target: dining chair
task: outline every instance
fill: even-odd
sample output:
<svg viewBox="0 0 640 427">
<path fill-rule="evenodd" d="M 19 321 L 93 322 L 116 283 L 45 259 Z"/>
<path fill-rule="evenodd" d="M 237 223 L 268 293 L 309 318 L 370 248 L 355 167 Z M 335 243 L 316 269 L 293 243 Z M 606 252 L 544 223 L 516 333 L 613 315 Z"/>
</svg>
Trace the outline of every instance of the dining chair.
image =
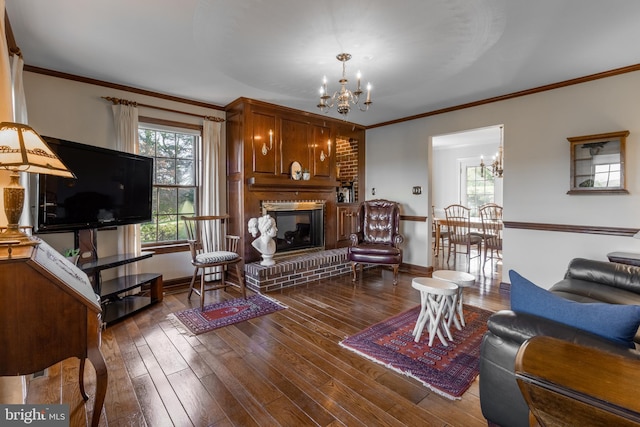
<svg viewBox="0 0 640 427">
<path fill-rule="evenodd" d="M 444 258 L 445 244 L 445 240 L 448 242 L 449 233 L 446 225 L 439 224 L 441 225 L 436 224 L 436 215 L 435 208 L 432 204 L 432 232 L 433 250 L 435 257 L 438 257 L 441 249 Z M 439 236 L 440 242 L 436 241 L 438 235 L 437 230 L 438 226 L 440 229 Z"/>
<path fill-rule="evenodd" d="M 494 203 L 489 203 L 480 207 L 479 210 L 483 227 L 484 253 L 484 258 L 482 267 L 484 270 L 487 259 L 495 260 L 502 260 L 502 215 L 503 207 Z"/>
<path fill-rule="evenodd" d="M 245 282 L 240 267 L 242 259 L 238 252 L 240 237 L 227 234 L 227 226 L 229 215 L 220 215 L 216 216 L 182 216 L 181 219 L 185 224 L 191 256 L 191 262 L 194 267 L 194 272 L 191 280 L 188 298 L 195 292 L 200 298 L 200 307 L 202 311 L 204 307 L 205 292 L 210 290 L 225 289 L 230 285 L 237 286 L 241 291 L 243 296 L 246 300 L 246 293 Z M 235 265 L 237 284 L 231 283 L 226 280 L 228 266 Z M 200 274 L 200 286 L 198 290 L 194 285 L 199 272 Z"/>
<path fill-rule="evenodd" d="M 465 248 L 465 252 L 467 259 L 467 270 L 469 272 L 471 256 L 471 249 L 476 245 L 479 257 L 482 250 L 482 236 L 471 232 L 470 213 L 470 209 L 460 204 L 453 204 L 445 207 L 445 212 L 449 236 L 449 253 L 446 261 L 448 265 L 452 250 L 454 255 L 454 264 L 457 256 L 457 247 L 461 246 Z"/>
</svg>

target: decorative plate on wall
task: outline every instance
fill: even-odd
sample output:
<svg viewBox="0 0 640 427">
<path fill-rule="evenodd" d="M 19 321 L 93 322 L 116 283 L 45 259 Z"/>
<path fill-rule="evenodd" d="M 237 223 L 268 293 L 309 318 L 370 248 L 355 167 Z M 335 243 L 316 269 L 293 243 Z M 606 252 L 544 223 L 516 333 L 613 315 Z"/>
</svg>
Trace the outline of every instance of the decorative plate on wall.
<svg viewBox="0 0 640 427">
<path fill-rule="evenodd" d="M 294 161 L 291 165 L 290 170 L 290 174 L 292 179 L 296 180 L 300 180 L 302 177 L 302 172 L 300 163 L 296 161 Z"/>
</svg>

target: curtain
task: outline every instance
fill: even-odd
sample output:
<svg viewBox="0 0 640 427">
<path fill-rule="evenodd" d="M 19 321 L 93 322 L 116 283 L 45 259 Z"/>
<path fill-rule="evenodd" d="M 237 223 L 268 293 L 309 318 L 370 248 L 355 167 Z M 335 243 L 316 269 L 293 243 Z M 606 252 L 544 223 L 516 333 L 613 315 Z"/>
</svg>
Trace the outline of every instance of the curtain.
<svg viewBox="0 0 640 427">
<path fill-rule="evenodd" d="M 126 152 L 138 154 L 138 109 L 135 103 L 125 101 L 122 101 L 112 106 L 116 131 L 116 149 Z M 118 254 L 129 254 L 138 255 L 141 253 L 140 232 L 140 224 L 128 225 L 118 227 Z M 137 263 L 131 263 L 119 268 L 119 275 L 137 274 Z"/>
<path fill-rule="evenodd" d="M 13 116 L 13 120 L 18 123 L 28 124 L 28 120 L 26 100 L 24 89 L 23 75 L 24 61 L 20 54 L 13 54 L 10 59 L 11 67 L 12 94 Z"/>
<path fill-rule="evenodd" d="M 5 29 L 5 0 L 0 0 L 0 30 L 1 28 L 0 41 L 0 122 L 12 121 L 13 117 L 12 107 L 11 86 L 11 76 L 9 60 L 9 54 Z M 4 187 L 9 181 L 10 173 L 5 170 L 0 170 L 0 186 Z M 3 226 L 7 224 L 6 216 L 4 213 L 4 207 L 3 198 L 0 196 L 0 217 Z"/>
<path fill-rule="evenodd" d="M 219 174 L 220 169 L 221 122 L 205 118 L 203 124 L 203 137 L 201 153 L 202 164 L 201 179 L 199 189 L 199 203 L 201 215 L 219 215 L 221 203 L 220 198 L 221 190 L 220 188 L 221 182 Z"/>
<path fill-rule="evenodd" d="M 221 123 L 205 117 L 203 124 L 203 131 L 201 149 L 201 178 L 199 186 L 199 209 L 200 215 L 220 215 L 220 179 L 219 175 L 220 167 L 220 150 L 221 138 L 220 133 L 221 127 Z M 220 280 L 221 266 L 209 269 L 205 269 L 205 280 Z M 224 242 L 225 236 L 220 235 L 210 236 L 215 241 Z"/>
<path fill-rule="evenodd" d="M 13 116 L 13 121 L 17 123 L 28 124 L 28 118 L 25 93 L 24 92 L 23 76 L 24 60 L 20 54 L 12 54 L 10 59 L 11 71 Z M 25 199 L 22 214 L 18 224 L 33 227 L 33 219 L 30 207 L 30 179 L 31 175 L 23 171 L 20 175 L 20 184 L 25 188 Z M 36 201 L 31 202 L 36 203 Z"/>
<path fill-rule="evenodd" d="M 5 18 L 5 0 L 0 0 L 0 29 L 1 27 L 0 43 L 0 122 L 11 121 L 13 120 L 12 102 L 12 88 L 8 46 L 6 37 Z"/>
</svg>

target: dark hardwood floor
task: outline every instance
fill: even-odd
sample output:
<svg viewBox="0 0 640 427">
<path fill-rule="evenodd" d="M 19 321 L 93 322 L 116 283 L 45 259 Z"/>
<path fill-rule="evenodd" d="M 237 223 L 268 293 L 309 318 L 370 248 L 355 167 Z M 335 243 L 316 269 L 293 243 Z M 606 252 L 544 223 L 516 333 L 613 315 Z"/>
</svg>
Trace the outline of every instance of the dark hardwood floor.
<svg viewBox="0 0 640 427">
<path fill-rule="evenodd" d="M 487 426 L 480 410 L 477 379 L 461 400 L 453 401 L 437 395 L 410 378 L 396 373 L 340 347 L 339 341 L 379 321 L 419 304 L 419 295 L 411 286 L 412 275 L 401 272 L 398 285 L 393 287 L 388 273 L 376 268 L 367 271 L 354 285 L 349 275 L 268 294 L 286 305 L 288 309 L 193 337 L 182 333 L 167 316 L 173 312 L 200 304 L 197 296 L 188 301 L 186 292 L 165 295 L 164 301 L 106 329 L 102 335 L 102 350 L 108 366 L 109 382 L 101 426 L 394 426 Z M 70 403 L 71 426 L 87 426 L 93 402 L 82 402 L 77 383 L 78 360 L 70 359 L 47 369 L 44 376 L 30 379 L 27 398 L 30 403 Z M 465 291 L 465 303 L 494 311 L 506 308 L 510 302 L 508 292 L 500 291 L 500 267 L 492 274 L 490 265 L 481 273 L 477 260 L 471 260 L 471 272 L 477 276 L 476 286 Z M 207 294 L 207 303 L 238 297 L 239 293 L 230 288 L 229 292 L 213 291 Z M 90 395 L 94 389 L 93 370 L 89 363 L 85 380 Z M 463 257 L 459 257 L 457 270 L 467 271 Z"/>
</svg>

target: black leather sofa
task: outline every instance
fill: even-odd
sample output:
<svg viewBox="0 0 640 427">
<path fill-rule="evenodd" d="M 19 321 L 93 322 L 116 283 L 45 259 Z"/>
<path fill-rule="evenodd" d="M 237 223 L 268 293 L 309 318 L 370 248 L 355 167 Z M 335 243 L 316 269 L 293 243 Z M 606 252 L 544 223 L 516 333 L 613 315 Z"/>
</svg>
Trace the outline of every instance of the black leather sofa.
<svg viewBox="0 0 640 427">
<path fill-rule="evenodd" d="M 532 315 L 503 310 L 492 315 L 488 322 L 488 331 L 483 338 L 480 361 L 480 381 L 479 385 L 482 413 L 488 422 L 504 427 L 529 427 L 528 407 L 517 385 L 514 370 L 516 354 L 523 343 L 532 336 L 545 335 L 621 354 L 634 353 L 637 358 L 639 353 L 626 347 L 577 328 Z M 566 299 L 578 302 L 602 302 L 616 304 L 629 304 L 640 305 L 640 267 L 615 263 L 576 258 L 571 261 L 564 278 L 549 289 L 553 293 Z M 634 340 L 636 348 L 640 348 L 640 333 L 636 333 Z"/>
</svg>

